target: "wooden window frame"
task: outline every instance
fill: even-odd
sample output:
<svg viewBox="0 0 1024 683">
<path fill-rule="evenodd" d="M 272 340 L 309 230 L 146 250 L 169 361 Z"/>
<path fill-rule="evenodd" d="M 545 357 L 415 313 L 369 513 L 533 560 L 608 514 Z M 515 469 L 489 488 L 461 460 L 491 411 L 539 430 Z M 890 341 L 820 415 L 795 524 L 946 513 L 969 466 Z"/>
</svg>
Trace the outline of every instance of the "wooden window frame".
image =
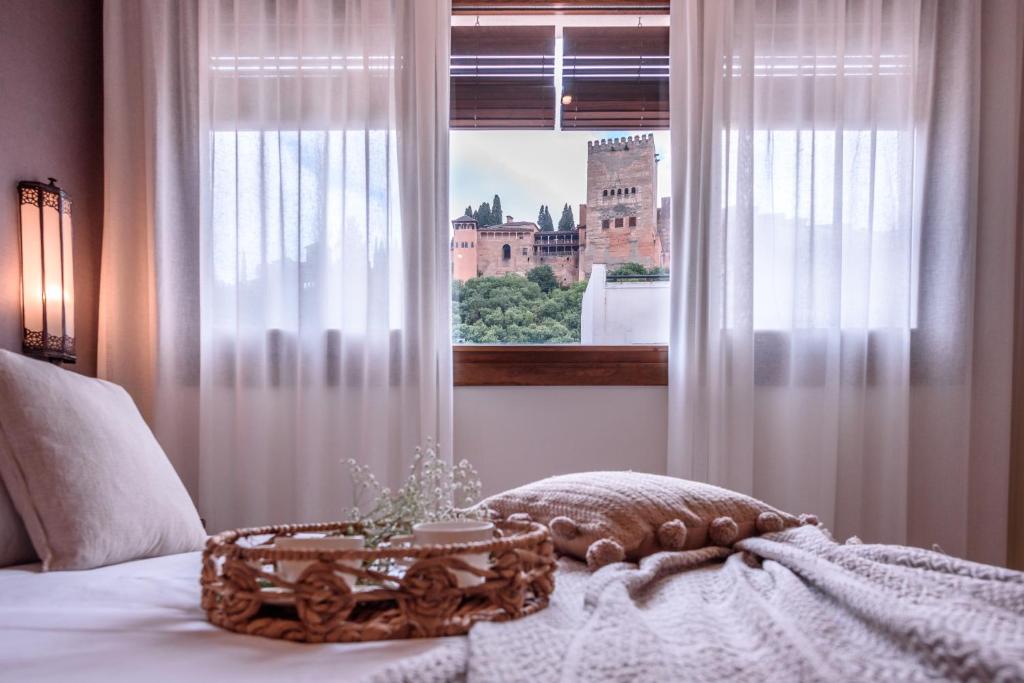
<svg viewBox="0 0 1024 683">
<path fill-rule="evenodd" d="M 453 348 L 453 374 L 455 387 L 470 386 L 666 386 L 668 382 L 668 347 L 664 345 L 632 345 L 610 346 L 584 345 L 489 345 L 455 344 Z"/>
</svg>

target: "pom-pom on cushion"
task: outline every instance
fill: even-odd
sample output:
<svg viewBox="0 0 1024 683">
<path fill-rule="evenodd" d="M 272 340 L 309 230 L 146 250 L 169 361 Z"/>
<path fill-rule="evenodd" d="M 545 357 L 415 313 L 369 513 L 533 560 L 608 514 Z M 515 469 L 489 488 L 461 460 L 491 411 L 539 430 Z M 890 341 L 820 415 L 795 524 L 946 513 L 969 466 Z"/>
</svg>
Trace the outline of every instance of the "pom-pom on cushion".
<svg viewBox="0 0 1024 683">
<path fill-rule="evenodd" d="M 549 526 L 557 551 L 586 561 L 592 569 L 627 559 L 633 561 L 658 551 L 695 549 L 708 545 L 728 546 L 736 541 L 756 534 L 772 532 L 810 522 L 811 516 L 805 521 L 751 497 L 712 485 L 660 475 L 624 471 L 620 472 L 590 472 L 552 477 L 495 495 L 481 502 L 499 517 L 525 516 Z"/>
</svg>

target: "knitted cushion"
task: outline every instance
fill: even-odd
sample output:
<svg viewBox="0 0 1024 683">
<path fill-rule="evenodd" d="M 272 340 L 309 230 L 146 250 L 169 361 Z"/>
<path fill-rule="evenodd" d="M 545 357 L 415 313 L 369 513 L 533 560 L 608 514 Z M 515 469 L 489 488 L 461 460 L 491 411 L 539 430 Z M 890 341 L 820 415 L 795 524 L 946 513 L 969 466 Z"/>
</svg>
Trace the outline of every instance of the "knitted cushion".
<svg viewBox="0 0 1024 683">
<path fill-rule="evenodd" d="M 634 472 L 622 471 L 580 473 L 552 477 L 495 495 L 481 502 L 499 518 L 526 517 L 549 526 L 557 551 L 586 561 L 592 569 L 625 559 L 633 561 L 661 550 L 687 550 L 710 545 L 728 546 L 744 537 L 818 521 L 812 516 L 798 518 L 751 497 L 712 485 L 672 477 Z"/>
</svg>

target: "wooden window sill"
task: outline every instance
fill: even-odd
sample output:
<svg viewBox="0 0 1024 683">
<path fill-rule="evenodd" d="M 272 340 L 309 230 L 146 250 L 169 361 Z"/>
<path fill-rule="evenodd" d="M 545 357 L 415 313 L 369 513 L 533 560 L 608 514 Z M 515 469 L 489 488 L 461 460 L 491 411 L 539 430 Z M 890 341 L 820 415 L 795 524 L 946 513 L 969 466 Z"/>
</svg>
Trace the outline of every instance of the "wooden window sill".
<svg viewBox="0 0 1024 683">
<path fill-rule="evenodd" d="M 657 345 L 596 346 L 594 345 L 453 345 L 454 367 L 454 386 L 667 386 L 668 366 L 668 346 Z"/>
</svg>

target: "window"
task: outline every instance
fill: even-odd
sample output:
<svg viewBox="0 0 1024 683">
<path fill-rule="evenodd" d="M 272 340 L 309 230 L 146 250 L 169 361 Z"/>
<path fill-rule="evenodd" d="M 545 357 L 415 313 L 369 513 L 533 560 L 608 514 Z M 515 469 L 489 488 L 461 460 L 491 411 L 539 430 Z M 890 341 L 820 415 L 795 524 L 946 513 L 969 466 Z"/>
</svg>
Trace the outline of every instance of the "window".
<svg viewBox="0 0 1024 683">
<path fill-rule="evenodd" d="M 616 218 L 615 221 L 615 228 L 619 228 L 623 227 L 623 218 Z"/>
<path fill-rule="evenodd" d="M 453 55 L 453 111 L 450 185 L 452 214 L 476 217 L 480 237 L 453 281 L 453 341 L 456 345 L 456 383 L 466 382 L 461 357 L 474 368 L 486 367 L 490 384 L 496 374 L 513 383 L 533 383 L 535 371 L 523 370 L 515 378 L 494 369 L 502 355 L 487 345 L 478 350 L 464 345 L 576 344 L 556 357 L 537 350 L 528 362 L 547 365 L 542 374 L 549 379 L 562 371 L 591 375 L 587 383 L 635 383 L 619 373 L 616 363 L 661 377 L 665 369 L 654 345 L 668 343 L 668 233 L 657 231 L 661 194 L 670 188 L 667 85 L 668 15 L 644 15 L 640 29 L 635 15 L 551 14 L 460 14 L 456 1 L 452 35 Z M 551 35 L 552 72 L 538 65 L 530 71 L 511 62 L 528 53 L 544 63 L 547 48 L 515 53 L 496 44 L 514 40 L 503 27 L 522 29 L 522 37 Z M 625 196 L 644 219 L 630 224 L 631 229 L 648 231 L 630 240 L 608 233 L 614 220 L 621 229 L 625 220 L 607 211 Z M 547 103 L 522 106 L 517 87 L 546 88 L 549 81 L 554 115 L 547 121 Z M 511 228 L 522 246 L 520 258 L 488 239 L 498 224 Z M 637 87 L 637 80 L 664 81 L 661 85 Z M 640 383 L 664 383 L 647 375 Z M 487 106 L 473 101 L 486 93 Z M 488 110 L 469 115 L 472 106 Z M 599 319 L 594 311 L 608 312 Z"/>
<path fill-rule="evenodd" d="M 502 258 L 506 260 L 511 259 L 511 248 L 509 244 L 504 244 L 502 248 Z"/>
<path fill-rule="evenodd" d="M 637 223 L 637 220 L 635 216 L 630 216 L 628 219 L 628 226 L 631 227 L 636 227 Z"/>
</svg>

